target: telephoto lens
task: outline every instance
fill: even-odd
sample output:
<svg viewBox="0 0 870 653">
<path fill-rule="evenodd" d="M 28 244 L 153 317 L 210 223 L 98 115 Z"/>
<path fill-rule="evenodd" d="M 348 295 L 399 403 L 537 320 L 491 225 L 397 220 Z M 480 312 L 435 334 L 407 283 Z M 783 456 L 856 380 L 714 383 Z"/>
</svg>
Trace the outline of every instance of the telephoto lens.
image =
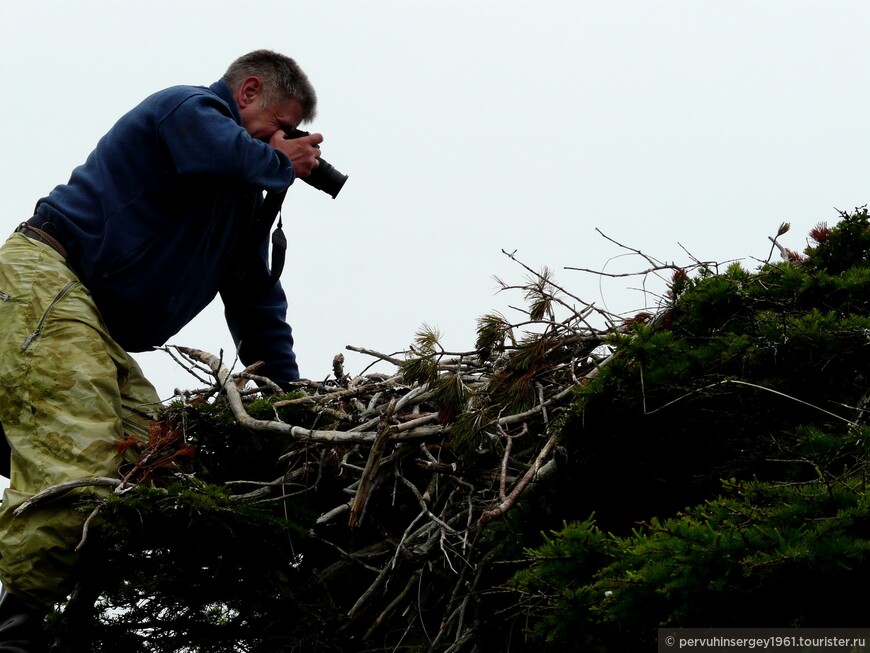
<svg viewBox="0 0 870 653">
<path fill-rule="evenodd" d="M 348 177 L 336 169 L 321 156 L 318 166 L 314 168 L 310 175 L 301 179 L 313 187 L 328 194 L 335 199 L 345 183 Z M 285 134 L 285 139 L 293 139 L 309 135 L 311 133 L 306 131 L 296 129 L 291 132 Z"/>
</svg>

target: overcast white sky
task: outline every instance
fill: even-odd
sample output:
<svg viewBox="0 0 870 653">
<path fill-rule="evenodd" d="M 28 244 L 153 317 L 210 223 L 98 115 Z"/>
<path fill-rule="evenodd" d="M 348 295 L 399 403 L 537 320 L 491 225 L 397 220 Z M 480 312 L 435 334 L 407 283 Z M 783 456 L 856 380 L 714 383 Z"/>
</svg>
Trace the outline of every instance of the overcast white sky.
<svg viewBox="0 0 870 653">
<path fill-rule="evenodd" d="M 836 222 L 837 212 L 870 202 L 869 56 L 865 44 L 870 2 L 770 2 L 340 1 L 178 0 L 171 1 L 0 0 L 0 62 L 7 88 L 0 109 L 4 127 L 0 180 L 0 231 L 11 231 L 56 184 L 63 183 L 117 118 L 151 92 L 176 83 L 210 85 L 239 54 L 265 46 L 291 55 L 307 71 L 319 94 L 319 117 L 309 129 L 324 132 L 323 156 L 351 178 L 335 201 L 302 183 L 290 190 L 284 213 L 291 251 L 284 275 L 302 374 L 314 379 L 327 376 L 333 356 L 350 343 L 390 353 L 405 348 L 423 322 L 439 327 L 449 348 L 471 349 L 477 316 L 521 302 L 518 296 L 497 294 L 493 275 L 519 283 L 525 272 L 500 252 L 511 249 L 532 268 L 554 267 L 559 282 L 575 294 L 620 312 L 641 308 L 645 300 L 627 279 L 607 283 L 564 266 L 617 270 L 611 258 L 623 253 L 594 229 L 662 260 L 689 262 L 684 249 L 704 260 L 765 258 L 780 221 L 793 223 L 786 245 L 803 250 L 806 234 L 818 221 Z M 213 305 L 170 342 L 229 354 L 232 348 L 219 305 Z M 160 352 L 138 357 L 163 396 L 198 384 Z M 347 372 L 358 373 L 370 359 L 348 353 Z M 619 261 L 623 269 L 643 269 L 643 261 Z"/>
</svg>

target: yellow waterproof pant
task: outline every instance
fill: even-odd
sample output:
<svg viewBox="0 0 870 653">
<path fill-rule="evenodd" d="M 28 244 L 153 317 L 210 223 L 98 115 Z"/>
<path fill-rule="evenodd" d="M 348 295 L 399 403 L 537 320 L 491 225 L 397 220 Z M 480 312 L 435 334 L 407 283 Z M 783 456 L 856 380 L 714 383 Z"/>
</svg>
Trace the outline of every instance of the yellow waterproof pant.
<svg viewBox="0 0 870 653">
<path fill-rule="evenodd" d="M 65 481 L 98 476 L 117 477 L 122 459 L 117 446 L 122 435 L 136 435 L 147 439 L 149 415 L 159 401 L 153 386 L 145 379 L 137 363 L 112 340 L 87 289 L 83 287 L 63 258 L 52 248 L 16 232 L 0 248 L 0 420 L 11 449 L 11 479 L 0 506 L 0 582 L 11 593 L 48 605 L 64 599 L 75 585 L 76 546 L 81 539 L 86 514 L 74 508 L 82 492 L 100 493 L 97 489 L 76 490 L 48 504 L 14 516 L 13 511 L 35 493 Z"/>
</svg>

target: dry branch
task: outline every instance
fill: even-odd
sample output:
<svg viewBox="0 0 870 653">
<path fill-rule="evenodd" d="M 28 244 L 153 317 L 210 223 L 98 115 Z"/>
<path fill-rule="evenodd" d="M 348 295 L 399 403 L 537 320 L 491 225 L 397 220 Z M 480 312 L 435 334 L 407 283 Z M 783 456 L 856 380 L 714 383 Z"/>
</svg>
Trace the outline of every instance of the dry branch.
<svg viewBox="0 0 870 653">
<path fill-rule="evenodd" d="M 64 482 L 50 487 L 36 494 L 16 508 L 13 513 L 16 517 L 33 508 L 48 502 L 61 496 L 74 489 L 86 487 L 107 487 L 116 488 L 121 485 L 121 480 L 116 478 L 104 477 L 91 477 Z"/>
</svg>

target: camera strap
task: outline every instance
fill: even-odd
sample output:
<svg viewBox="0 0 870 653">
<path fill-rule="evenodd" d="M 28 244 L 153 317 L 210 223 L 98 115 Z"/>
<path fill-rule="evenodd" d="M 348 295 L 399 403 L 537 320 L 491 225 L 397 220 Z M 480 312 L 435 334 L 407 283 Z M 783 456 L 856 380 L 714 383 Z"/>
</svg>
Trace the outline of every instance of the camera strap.
<svg viewBox="0 0 870 653">
<path fill-rule="evenodd" d="M 286 255 L 287 244 L 287 240 L 282 228 L 281 212 L 279 208 L 277 226 L 273 232 L 271 240 L 272 245 L 271 260 L 271 270 L 270 274 L 273 285 L 278 282 L 284 267 Z"/>
<path fill-rule="evenodd" d="M 279 280 L 285 264 L 287 244 L 287 240 L 282 228 L 281 209 L 286 194 L 286 190 L 277 193 L 267 192 L 260 211 L 261 220 L 268 230 L 277 218 L 277 225 L 272 234 L 271 241 L 272 247 L 270 269 L 271 284 L 275 284 Z"/>
</svg>

